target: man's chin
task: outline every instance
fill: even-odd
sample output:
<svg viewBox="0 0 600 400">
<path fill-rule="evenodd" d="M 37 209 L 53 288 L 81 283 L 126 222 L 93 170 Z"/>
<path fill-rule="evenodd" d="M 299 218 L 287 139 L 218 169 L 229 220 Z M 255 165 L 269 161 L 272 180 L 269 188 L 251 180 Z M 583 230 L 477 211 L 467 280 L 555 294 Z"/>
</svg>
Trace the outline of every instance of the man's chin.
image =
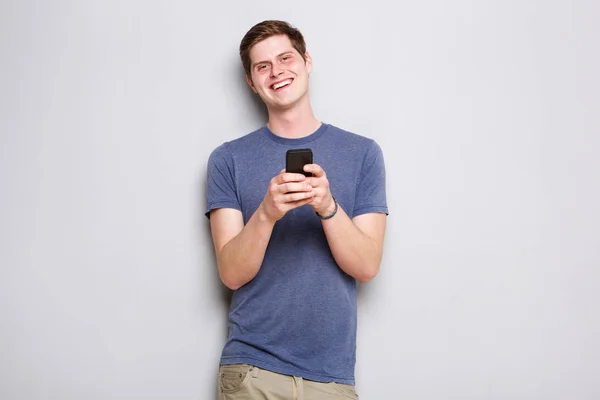
<svg viewBox="0 0 600 400">
<path fill-rule="evenodd" d="M 266 107 L 271 111 L 278 112 L 282 111 L 286 111 L 292 108 L 297 104 L 297 100 L 293 101 L 288 101 L 272 102 Z"/>
<path fill-rule="evenodd" d="M 285 111 L 290 109 L 302 102 L 303 98 L 309 93 L 306 93 L 305 95 L 294 98 L 278 99 L 269 99 L 270 101 L 268 103 L 266 102 L 268 109 L 274 111 Z"/>
</svg>

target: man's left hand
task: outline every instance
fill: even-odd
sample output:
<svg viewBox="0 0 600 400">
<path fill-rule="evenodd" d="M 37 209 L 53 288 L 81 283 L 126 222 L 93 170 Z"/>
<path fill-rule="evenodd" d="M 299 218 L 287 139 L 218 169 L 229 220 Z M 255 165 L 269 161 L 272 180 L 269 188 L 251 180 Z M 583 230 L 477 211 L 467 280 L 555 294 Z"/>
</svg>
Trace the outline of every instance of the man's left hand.
<svg viewBox="0 0 600 400">
<path fill-rule="evenodd" d="M 308 164 L 304 166 L 304 171 L 312 173 L 313 176 L 306 179 L 306 182 L 314 188 L 314 195 L 312 200 L 307 204 L 310 204 L 315 212 L 322 216 L 330 215 L 335 209 L 335 202 L 330 191 L 329 183 L 325 171 L 317 164 Z"/>
</svg>

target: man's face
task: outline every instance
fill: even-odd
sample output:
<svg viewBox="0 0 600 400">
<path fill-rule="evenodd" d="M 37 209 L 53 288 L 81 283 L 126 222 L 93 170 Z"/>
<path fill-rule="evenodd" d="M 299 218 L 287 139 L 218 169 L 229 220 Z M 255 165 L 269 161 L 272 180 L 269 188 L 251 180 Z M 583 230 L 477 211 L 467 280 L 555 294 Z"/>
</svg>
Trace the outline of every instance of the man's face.
<svg viewBox="0 0 600 400">
<path fill-rule="evenodd" d="M 306 62 L 293 46 L 286 35 L 276 35 L 268 38 L 254 45 L 250 51 L 251 68 L 250 75 L 247 79 L 249 84 L 265 103 L 269 109 L 289 109 L 307 96 L 308 92 L 308 76 L 312 68 L 312 62 L 310 56 L 306 53 Z"/>
</svg>

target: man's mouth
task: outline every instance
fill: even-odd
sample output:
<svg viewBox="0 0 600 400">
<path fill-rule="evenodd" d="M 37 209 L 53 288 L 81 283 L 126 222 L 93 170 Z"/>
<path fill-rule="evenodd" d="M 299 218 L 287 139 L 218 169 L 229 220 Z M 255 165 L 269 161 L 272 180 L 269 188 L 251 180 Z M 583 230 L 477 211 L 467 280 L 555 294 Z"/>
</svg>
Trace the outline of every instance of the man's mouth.
<svg viewBox="0 0 600 400">
<path fill-rule="evenodd" d="M 271 85 L 271 89 L 275 91 L 279 91 L 288 86 L 292 83 L 293 79 L 288 79 Z"/>
</svg>

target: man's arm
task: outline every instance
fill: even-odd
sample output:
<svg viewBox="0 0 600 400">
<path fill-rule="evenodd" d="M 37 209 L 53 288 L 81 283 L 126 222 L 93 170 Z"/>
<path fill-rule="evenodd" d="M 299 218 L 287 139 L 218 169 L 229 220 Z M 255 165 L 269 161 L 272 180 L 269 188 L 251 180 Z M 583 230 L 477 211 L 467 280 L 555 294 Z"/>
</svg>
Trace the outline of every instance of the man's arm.
<svg viewBox="0 0 600 400">
<path fill-rule="evenodd" d="M 254 278 L 260 269 L 273 228 L 274 224 L 267 220 L 258 209 L 244 227 L 242 214 L 239 210 L 226 208 L 211 210 L 210 217 L 210 222 L 218 269 L 221 280 L 228 288 L 235 290 Z"/>
<path fill-rule="evenodd" d="M 338 211 L 332 218 L 322 220 L 323 227 L 332 253 L 339 267 L 349 275 L 362 282 L 367 282 L 374 278 L 378 272 L 383 252 L 383 245 L 386 223 L 386 215 L 382 213 L 370 213 L 359 215 L 351 220 L 339 204 Z M 322 216 L 331 215 L 335 209 L 336 205 L 330 190 L 328 180 L 324 170 L 318 164 L 311 164 L 304 167 L 305 171 L 311 172 L 314 176 L 308 179 L 310 184 L 314 187 L 315 195 L 310 203 L 315 211 Z"/>
<path fill-rule="evenodd" d="M 242 212 L 236 209 L 224 208 L 212 210 L 210 214 L 210 222 L 219 275 L 223 283 L 232 290 L 236 290 L 254 278 L 260 269 L 275 223 L 280 219 L 290 210 L 301 206 L 310 202 L 314 194 L 312 186 L 304 182 L 306 177 L 302 174 L 287 173 L 283 170 L 278 175 L 272 179 L 264 199 L 244 227 Z"/>
<path fill-rule="evenodd" d="M 336 261 L 340 268 L 348 274 L 362 282 L 368 282 L 376 276 L 379 270 L 383 252 L 383 245 L 386 223 L 386 215 L 382 213 L 370 213 L 357 216 L 351 220 L 342 208 L 338 205 L 338 210 L 335 216 L 322 222 L 329 246 Z"/>
</svg>

